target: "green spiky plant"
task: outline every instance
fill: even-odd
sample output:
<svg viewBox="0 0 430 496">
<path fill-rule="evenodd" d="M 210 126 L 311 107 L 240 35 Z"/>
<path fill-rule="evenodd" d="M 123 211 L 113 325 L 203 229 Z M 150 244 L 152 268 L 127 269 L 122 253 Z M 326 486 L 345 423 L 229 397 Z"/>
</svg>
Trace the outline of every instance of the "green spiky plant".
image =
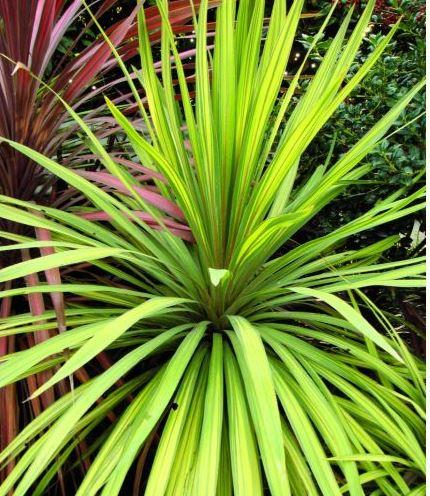
<svg viewBox="0 0 430 496">
<path fill-rule="evenodd" d="M 423 206 L 422 189 L 405 197 L 403 190 L 380 202 L 366 214 L 324 236 L 298 246 L 293 235 L 336 196 L 372 170 L 359 162 L 380 140 L 424 83 L 417 85 L 335 163 L 328 158 L 304 185 L 296 182 L 300 156 L 330 116 L 378 60 L 395 31 L 395 27 L 349 80 L 345 79 L 362 40 L 375 2 L 370 1 L 350 36 L 344 39 L 352 14 L 347 15 L 309 87 L 293 108 L 291 103 L 302 69 L 289 83 L 276 106 L 304 0 L 295 0 L 287 13 L 284 1 L 274 1 L 270 22 L 262 42 L 265 1 L 224 0 L 218 8 L 213 54 L 207 47 L 207 2 L 203 0 L 196 19 L 196 87 L 190 88 L 166 13 L 166 0 L 157 1 L 162 14 L 161 75 L 157 75 L 142 10 L 139 15 L 140 82 L 146 91 L 146 105 L 139 105 L 147 129 L 136 131 L 116 106 L 107 102 L 141 164 L 157 173 L 146 181 L 181 210 L 171 215 L 188 223 L 195 242 L 181 240 L 169 227 L 162 205 L 150 204 L 136 192 L 137 182 L 127 169 L 114 162 L 72 108 L 68 109 L 87 135 L 89 147 L 128 194 L 112 194 L 22 144 L 5 141 L 83 193 L 92 205 L 93 218 L 1 197 L 0 214 L 16 222 L 49 230 L 53 240 L 43 241 L 1 233 L 15 244 L 4 249 L 53 247 L 56 252 L 0 270 L 1 283 L 55 267 L 91 264 L 83 279 L 69 271 L 60 286 L 44 285 L 2 291 L 1 297 L 45 291 L 67 292 L 67 331 L 29 349 L 6 356 L 0 367 L 0 387 L 49 369 L 55 374 L 32 395 L 36 397 L 61 380 L 71 378 L 103 350 L 111 354 L 113 365 L 94 374 L 31 421 L 0 456 L 0 464 L 16 460 L 16 466 L 0 487 L 0 495 L 49 494 L 58 469 L 77 484 L 73 493 L 79 496 L 128 494 L 211 495 L 408 495 L 424 495 L 424 393 L 422 364 L 413 356 L 387 320 L 361 290 L 369 286 L 423 286 L 423 261 L 377 262 L 397 238 L 384 239 L 359 250 L 341 250 L 348 236 L 410 214 Z M 0 337 L 53 328 L 56 313 L 47 311 L 43 316 L 17 315 L 0 322 Z M 75 447 L 84 441 L 87 447 L 77 459 Z M 180 100 L 172 82 L 179 79 Z M 148 225 L 147 218 L 158 224 L 158 231 Z M 145 208 L 148 218 L 135 214 Z"/>
</svg>

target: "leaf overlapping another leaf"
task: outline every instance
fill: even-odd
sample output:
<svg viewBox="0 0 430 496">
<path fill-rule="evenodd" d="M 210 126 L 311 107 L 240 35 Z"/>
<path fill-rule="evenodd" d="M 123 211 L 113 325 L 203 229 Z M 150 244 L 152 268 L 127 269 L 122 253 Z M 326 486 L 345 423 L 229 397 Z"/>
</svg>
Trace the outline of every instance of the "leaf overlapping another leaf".
<svg viewBox="0 0 430 496">
<path fill-rule="evenodd" d="M 383 253 L 398 242 L 397 236 L 378 241 L 362 249 L 344 249 L 349 236 L 410 214 L 423 207 L 422 190 L 396 192 L 363 215 L 326 235 L 296 246 L 295 236 L 323 207 L 370 171 L 359 163 L 380 140 L 424 84 L 420 82 L 333 165 L 329 157 L 305 184 L 298 181 L 301 157 L 311 141 L 376 62 L 396 32 L 395 26 L 352 77 L 347 78 L 376 3 L 370 0 L 349 35 L 353 15 L 348 13 L 306 93 L 293 100 L 299 75 L 285 83 L 284 76 L 304 2 L 297 0 L 286 10 L 284 1 L 275 0 L 269 21 L 265 22 L 265 1 L 223 0 L 216 13 L 215 42 L 208 44 L 208 1 L 202 1 L 193 21 L 196 39 L 195 74 L 190 79 L 178 49 L 167 0 L 159 0 L 160 56 L 158 61 L 144 9 L 138 13 L 138 42 L 141 65 L 132 78 L 117 49 L 112 52 L 129 84 L 146 128 L 137 127 L 117 102 L 106 100 L 114 120 L 122 130 L 136 166 L 152 171 L 140 185 L 128 162 L 114 160 L 91 129 L 65 100 L 61 102 L 87 137 L 90 155 L 100 157 L 104 172 L 78 173 L 25 145 L 1 137 L 8 145 L 74 187 L 87 201 L 86 211 L 61 210 L 1 196 L 0 212 L 15 222 L 49 231 L 52 239 L 43 241 L 1 232 L 12 250 L 50 248 L 54 251 L 0 270 L 0 280 L 9 283 L 27 275 L 58 268 L 65 279 L 51 288 L 67 295 L 64 313 L 68 330 L 28 350 L 5 355 L 0 364 L 0 383 L 8 385 L 41 371 L 52 371 L 52 377 L 32 395 L 40 394 L 89 365 L 93 375 L 69 395 L 59 399 L 25 428 L 0 457 L 2 464 L 16 457 L 17 464 L 0 487 L 0 494 L 29 495 L 37 483 L 40 495 L 58 470 L 71 471 L 78 482 L 75 493 L 114 495 L 128 489 L 132 477 L 135 494 L 252 495 L 384 494 L 421 494 L 424 466 L 423 441 L 423 364 L 413 356 L 389 321 L 362 290 L 375 285 L 419 287 L 424 283 L 422 259 L 386 263 Z M 53 323 L 54 313 L 47 309 L 38 316 L 16 315 L 0 321 L 0 337 L 42 332 Z M 30 287 L 3 288 L 4 297 L 46 292 L 47 283 Z M 95 364 L 101 351 L 113 359 L 103 370 Z M 194 244 L 177 234 L 181 227 L 193 236 Z M 88 443 L 82 456 L 75 442 L 78 437 Z M 115 420 L 108 412 L 115 404 Z M 275 103 L 284 88 L 280 107 Z M 24 453 L 20 442 L 30 444 Z"/>
</svg>

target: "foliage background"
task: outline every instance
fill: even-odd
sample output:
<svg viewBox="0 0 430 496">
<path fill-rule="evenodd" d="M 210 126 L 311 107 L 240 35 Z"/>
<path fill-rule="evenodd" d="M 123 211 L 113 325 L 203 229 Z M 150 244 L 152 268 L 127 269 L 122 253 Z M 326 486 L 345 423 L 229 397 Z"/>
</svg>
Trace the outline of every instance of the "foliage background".
<svg viewBox="0 0 430 496">
<path fill-rule="evenodd" d="M 383 0 L 378 3 L 373 16 L 373 27 L 364 43 L 357 59 L 357 64 L 363 61 L 375 47 L 392 24 L 401 18 L 399 28 L 393 41 L 378 64 L 373 68 L 353 95 L 342 105 L 308 149 L 301 163 L 303 179 L 307 178 L 314 169 L 323 162 L 331 146 L 331 137 L 336 133 L 337 137 L 333 151 L 334 161 L 348 149 L 347 143 L 360 138 L 365 130 L 380 118 L 398 97 L 406 93 L 407 89 L 425 75 L 425 0 Z M 372 166 L 372 172 L 368 179 L 373 183 L 354 186 L 324 209 L 307 227 L 309 238 L 329 232 L 342 221 L 349 221 L 357 215 L 366 211 L 381 199 L 403 186 L 411 190 L 415 187 L 414 180 L 425 168 L 425 94 L 421 93 L 405 111 L 395 125 L 399 127 L 418 117 L 414 122 L 381 143 L 366 159 Z M 401 240 L 386 256 L 391 260 L 401 260 L 412 256 L 424 250 L 425 212 L 418 212 L 414 217 L 410 217 L 379 227 L 371 232 L 361 233 L 349 240 L 356 246 L 364 246 L 370 237 L 382 239 L 393 234 L 401 234 Z M 391 291 L 378 289 L 372 291 L 372 297 L 381 307 L 416 325 L 422 335 L 425 331 L 425 291 L 416 289 Z M 342 0 L 332 22 L 333 28 L 352 2 L 358 14 L 366 2 L 354 2 Z M 327 37 L 318 44 L 312 62 L 317 64 L 329 44 L 331 38 Z M 330 1 L 310 0 L 309 10 L 329 11 Z M 424 341 L 412 334 L 411 340 L 416 352 L 424 354 Z M 303 34 L 301 42 L 305 48 L 311 41 L 311 37 Z M 313 73 L 310 66 L 308 72 Z"/>
<path fill-rule="evenodd" d="M 390 24 L 402 17 L 398 32 L 380 62 L 370 72 L 353 96 L 346 102 L 342 104 L 333 118 L 314 142 L 303 162 L 312 170 L 328 152 L 331 144 L 328 138 L 337 132 L 337 139 L 334 149 L 334 159 L 346 151 L 348 142 L 361 136 L 364 130 L 386 112 L 398 97 L 406 93 L 407 89 L 425 75 L 425 3 L 421 0 L 396 2 L 381 2 L 380 9 L 373 17 L 373 29 L 369 33 L 357 60 L 357 65 L 372 51 L 389 28 Z M 369 193 L 367 188 L 356 187 L 356 202 L 343 202 L 342 216 L 349 220 L 358 211 L 366 210 L 377 201 L 401 186 L 411 186 L 413 179 L 425 166 L 425 152 L 423 144 L 426 117 L 422 116 L 413 123 L 389 139 L 385 139 L 366 160 L 373 165 L 372 180 L 374 184 L 373 191 Z M 400 126 L 420 115 L 425 111 L 425 95 L 421 94 L 404 113 L 396 125 Z M 319 43 L 313 60 L 318 63 L 319 55 L 324 53 L 329 42 L 328 38 Z M 330 2 L 310 2 L 324 12 L 329 7 Z M 334 218 L 334 212 L 325 219 L 329 226 L 321 225 L 322 230 L 331 225 L 330 217 Z M 302 43 L 305 47 L 310 41 L 309 36 L 303 35 Z M 361 193 L 362 189 L 366 189 L 366 195 Z M 336 24 L 336 18 L 331 21 Z M 343 7 L 348 6 L 343 2 Z M 341 16 L 342 7 L 339 10 Z"/>
</svg>

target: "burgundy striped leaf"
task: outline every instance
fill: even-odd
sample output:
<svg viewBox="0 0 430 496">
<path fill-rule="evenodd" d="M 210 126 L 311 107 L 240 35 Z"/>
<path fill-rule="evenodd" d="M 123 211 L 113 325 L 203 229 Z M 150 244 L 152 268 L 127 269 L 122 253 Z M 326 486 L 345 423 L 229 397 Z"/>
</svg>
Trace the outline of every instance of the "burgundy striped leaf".
<svg viewBox="0 0 430 496">
<path fill-rule="evenodd" d="M 140 195 L 145 201 L 162 211 L 182 220 L 185 218 L 182 212 L 176 204 L 159 194 L 140 186 L 134 186 L 134 191 Z M 125 186 L 121 180 L 106 172 L 76 171 L 76 173 L 85 178 L 109 187 L 117 191 L 131 195 L 129 189 Z"/>
<path fill-rule="evenodd" d="M 181 224 L 166 218 L 161 219 L 166 228 L 168 228 L 171 233 L 186 241 L 193 242 L 194 240 L 191 230 L 188 226 Z M 107 221 L 111 220 L 110 215 L 105 212 L 100 211 L 96 212 L 79 213 L 78 215 L 86 220 L 97 221 Z M 133 211 L 132 214 L 144 221 L 153 228 L 157 230 L 163 229 L 163 227 L 149 214 L 139 211 Z M 128 217 L 132 219 L 132 216 L 126 216 Z"/>
</svg>

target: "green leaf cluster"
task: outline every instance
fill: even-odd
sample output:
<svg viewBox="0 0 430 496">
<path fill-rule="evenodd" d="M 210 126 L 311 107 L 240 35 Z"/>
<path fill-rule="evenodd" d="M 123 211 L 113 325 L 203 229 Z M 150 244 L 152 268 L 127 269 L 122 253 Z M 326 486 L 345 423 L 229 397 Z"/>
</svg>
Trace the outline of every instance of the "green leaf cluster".
<svg viewBox="0 0 430 496">
<path fill-rule="evenodd" d="M 78 115 L 68 108 L 105 168 L 130 191 L 130 198 L 110 194 L 78 174 L 20 143 L 3 140 L 81 192 L 96 211 L 107 212 L 109 220 L 92 222 L 73 213 L 4 197 L 0 197 L 1 216 L 28 226 L 49 229 L 54 253 L 0 269 L 0 283 L 52 268 L 89 262 L 94 268 L 94 282 L 71 276 L 57 286 L 18 287 L 0 292 L 2 298 L 38 291 L 55 291 L 77 296 L 66 308 L 67 330 L 31 348 L 4 356 L 0 365 L 0 386 L 11 384 L 42 370 L 52 370 L 52 377 L 32 394 L 31 399 L 90 365 L 102 350 L 115 356 L 113 363 L 73 389 L 32 420 L 0 456 L 2 465 L 15 458 L 17 464 L 0 487 L 0 495 L 44 494 L 60 468 L 89 466 L 79 480 L 78 496 L 121 494 L 130 471 L 136 470 L 137 489 L 148 495 L 306 495 L 423 494 L 424 385 L 422 363 L 412 356 L 390 323 L 361 290 L 369 286 L 423 287 L 423 259 L 379 264 L 380 255 L 398 241 L 392 236 L 354 251 L 341 248 L 349 236 L 412 214 L 422 208 L 424 191 L 393 193 L 365 213 L 326 234 L 278 253 L 311 219 L 350 185 L 371 171 L 360 162 L 375 147 L 424 85 L 423 81 L 412 87 L 342 156 L 316 168 L 307 183 L 296 183 L 300 158 L 328 120 L 375 65 L 396 32 L 395 26 L 349 79 L 345 80 L 362 42 L 375 2 L 371 0 L 347 37 L 352 13 L 347 14 L 306 92 L 294 101 L 301 70 L 289 83 L 278 108 L 277 104 L 304 2 L 295 0 L 287 11 L 283 0 L 274 1 L 269 24 L 265 23 L 265 2 L 223 0 L 217 9 L 214 49 L 208 49 L 208 0 L 202 1 L 195 19 L 196 43 L 195 78 L 191 80 L 177 51 L 166 0 L 157 1 L 161 16 L 161 72 L 157 73 L 143 9 L 138 15 L 140 65 L 133 80 L 119 60 L 136 97 L 143 88 L 146 99 L 138 104 L 146 130 L 138 130 L 112 101 L 106 102 L 142 165 L 162 174 L 166 181 L 156 185 L 164 197 L 178 205 L 196 240 L 188 244 L 168 230 L 158 209 L 134 193 L 133 179 L 124 167 L 114 161 Z M 56 321 L 53 312 L 39 316 L 17 315 L 0 322 L 0 337 L 42 330 Z M 2 232 L 12 249 L 45 247 L 47 243 Z M 158 221 L 160 229 L 155 231 L 134 213 L 137 205 Z M 371 321 L 363 316 L 363 307 L 373 314 Z"/>
</svg>

